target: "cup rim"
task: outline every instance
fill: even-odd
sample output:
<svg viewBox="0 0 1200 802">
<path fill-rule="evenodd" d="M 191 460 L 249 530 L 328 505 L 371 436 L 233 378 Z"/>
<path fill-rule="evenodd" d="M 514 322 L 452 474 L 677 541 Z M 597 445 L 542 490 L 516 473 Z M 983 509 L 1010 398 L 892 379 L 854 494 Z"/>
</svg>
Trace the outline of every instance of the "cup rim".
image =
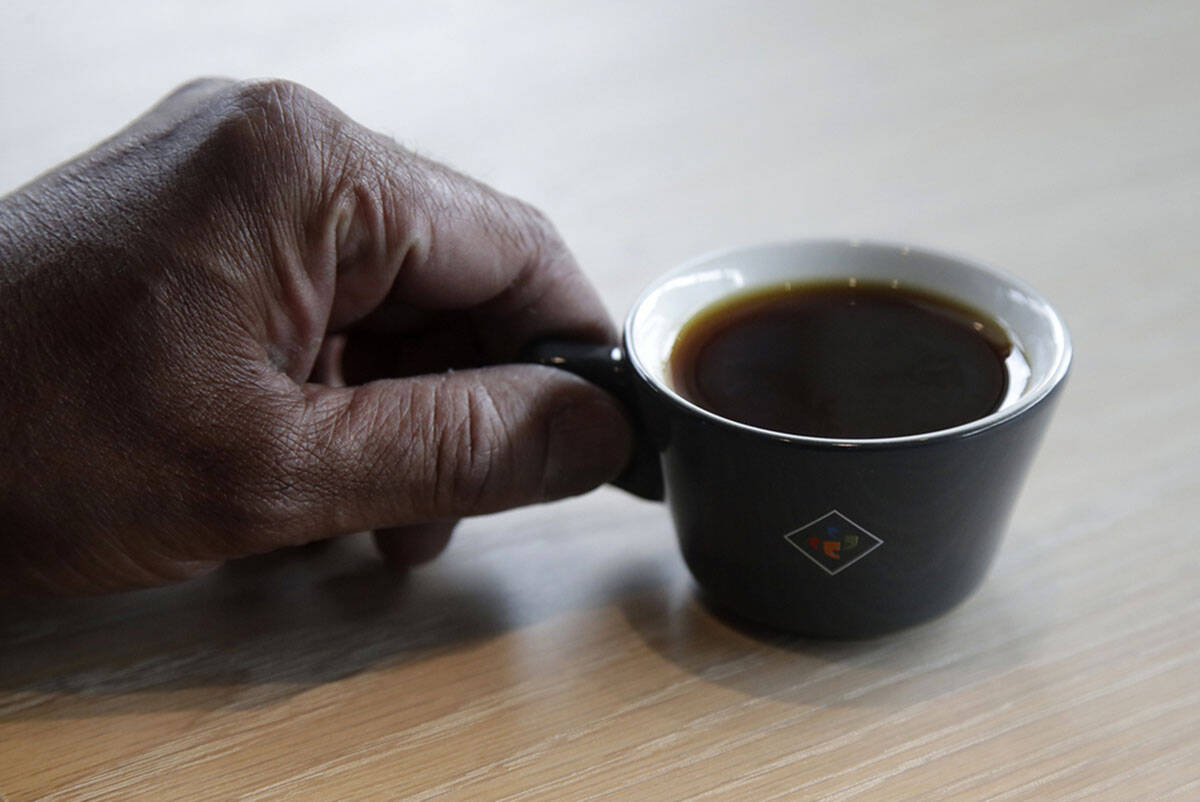
<svg viewBox="0 0 1200 802">
<path fill-rule="evenodd" d="M 776 441 L 842 449 L 896 447 L 930 443 L 973 436 L 1013 420 L 1039 404 L 1059 387 L 1067 374 L 1073 357 L 1073 348 L 1069 332 L 1057 308 L 1026 282 L 992 265 L 951 252 L 912 244 L 866 238 L 846 238 L 830 237 L 783 239 L 717 249 L 689 259 L 656 277 L 639 295 L 626 316 L 623 325 L 624 351 L 636 374 L 653 390 L 683 409 L 719 425 Z M 957 267 L 977 272 L 1016 288 L 1042 304 L 1048 312 L 1057 347 L 1054 364 L 1044 377 L 1012 403 L 978 419 L 952 427 L 909 435 L 869 438 L 833 438 L 789 433 L 758 427 L 718 415 L 686 399 L 645 367 L 637 351 L 633 334 L 634 321 L 643 304 L 667 281 L 695 270 L 700 265 L 735 254 L 785 247 L 831 245 L 880 248 L 909 255 L 913 254 L 952 261 Z"/>
</svg>

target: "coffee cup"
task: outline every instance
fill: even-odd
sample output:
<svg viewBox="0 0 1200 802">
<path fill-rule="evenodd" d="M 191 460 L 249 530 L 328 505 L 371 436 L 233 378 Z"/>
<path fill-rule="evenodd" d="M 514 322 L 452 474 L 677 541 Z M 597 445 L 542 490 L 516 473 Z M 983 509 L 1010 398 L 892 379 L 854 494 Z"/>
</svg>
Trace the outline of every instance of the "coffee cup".
<svg viewBox="0 0 1200 802">
<path fill-rule="evenodd" d="M 712 605 L 751 621 L 812 637 L 857 638 L 881 635 L 931 619 L 951 609 L 980 585 L 993 559 L 1068 372 L 1073 349 L 1063 319 L 1041 295 L 1020 280 L 969 260 L 904 245 L 842 240 L 798 240 L 731 249 L 693 259 L 653 280 L 625 318 L 621 348 L 546 341 L 531 349 L 529 360 L 569 370 L 609 390 L 627 405 L 637 436 L 633 460 L 616 485 L 645 498 L 667 501 L 685 563 Z M 714 303 L 758 287 L 840 280 L 888 284 L 936 294 L 978 310 L 1003 326 L 1029 371 L 996 409 L 977 419 L 943 429 L 891 437 L 820 437 L 759 428 L 715 413 L 689 400 L 671 385 L 668 361 L 683 325 Z"/>
</svg>

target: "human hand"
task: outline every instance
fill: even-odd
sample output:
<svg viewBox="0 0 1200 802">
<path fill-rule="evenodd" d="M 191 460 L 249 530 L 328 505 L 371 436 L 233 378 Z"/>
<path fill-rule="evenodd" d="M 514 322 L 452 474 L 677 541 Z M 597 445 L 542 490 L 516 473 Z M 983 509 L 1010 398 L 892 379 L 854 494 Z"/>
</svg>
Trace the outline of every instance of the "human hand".
<svg viewBox="0 0 1200 802">
<path fill-rule="evenodd" d="M 395 564 L 419 563 L 440 551 L 456 518 L 581 493 L 615 476 L 628 458 L 630 436 L 622 411 L 605 393 L 563 371 L 508 363 L 532 340 L 552 335 L 603 342 L 615 336 L 604 308 L 549 223 L 537 210 L 425 159 L 358 125 L 311 91 L 289 83 L 206 80 L 185 85 L 117 135 L 0 201 L 0 593 L 89 593 L 160 584 L 202 574 L 230 558 L 370 528 Z"/>
</svg>

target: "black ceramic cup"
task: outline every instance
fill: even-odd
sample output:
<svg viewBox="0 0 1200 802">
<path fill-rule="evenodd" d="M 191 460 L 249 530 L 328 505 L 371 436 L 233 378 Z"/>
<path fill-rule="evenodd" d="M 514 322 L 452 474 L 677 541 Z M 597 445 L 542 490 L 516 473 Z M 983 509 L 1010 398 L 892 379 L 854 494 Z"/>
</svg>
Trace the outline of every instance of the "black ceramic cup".
<svg viewBox="0 0 1200 802">
<path fill-rule="evenodd" d="M 811 240 L 767 244 L 725 251 L 693 260 L 661 276 L 646 289 L 626 318 L 622 349 L 553 342 L 540 344 L 529 358 L 577 373 L 624 399 L 640 433 L 633 463 L 616 484 L 642 497 L 667 500 L 687 566 L 711 602 L 750 620 L 814 637 L 855 638 L 879 635 L 925 621 L 952 608 L 980 584 L 994 556 L 1068 370 L 1072 347 L 1063 320 L 1046 300 L 1021 281 L 965 260 L 917 248 L 859 241 Z M 932 291 L 983 311 L 1006 328 L 1021 358 L 1010 362 L 1010 391 L 995 412 L 961 426 L 916 435 L 866 439 L 830 439 L 765 430 L 711 413 L 680 396 L 668 382 L 667 362 L 680 328 L 694 315 L 724 297 L 759 286 L 832 279 L 896 282 L 897 286 Z"/>
</svg>

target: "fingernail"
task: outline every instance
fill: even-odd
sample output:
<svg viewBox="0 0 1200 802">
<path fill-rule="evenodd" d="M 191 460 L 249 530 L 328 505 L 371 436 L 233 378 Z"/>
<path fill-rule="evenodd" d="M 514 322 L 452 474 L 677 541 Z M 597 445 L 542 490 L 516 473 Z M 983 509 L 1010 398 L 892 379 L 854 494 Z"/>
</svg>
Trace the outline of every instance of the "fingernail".
<svg viewBox="0 0 1200 802">
<path fill-rule="evenodd" d="M 632 437 L 627 419 L 616 401 L 603 398 L 573 403 L 557 411 L 551 419 L 544 489 L 546 497 L 552 499 L 580 494 L 616 477 L 629 460 Z"/>
</svg>

